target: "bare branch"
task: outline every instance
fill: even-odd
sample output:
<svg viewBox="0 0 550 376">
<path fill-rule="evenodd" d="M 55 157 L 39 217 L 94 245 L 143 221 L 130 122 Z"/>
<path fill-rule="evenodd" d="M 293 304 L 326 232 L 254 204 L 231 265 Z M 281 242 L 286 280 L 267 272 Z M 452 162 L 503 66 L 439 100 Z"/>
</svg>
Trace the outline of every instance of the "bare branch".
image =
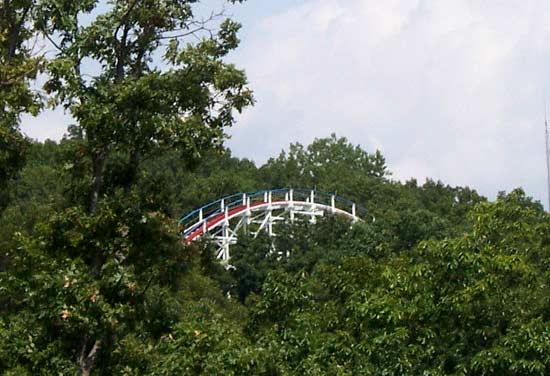
<svg viewBox="0 0 550 376">
<path fill-rule="evenodd" d="M 62 47 L 57 44 L 50 36 L 44 29 L 40 30 L 44 36 L 58 51 L 63 52 L 63 51 Z"/>
<path fill-rule="evenodd" d="M 202 28 L 197 28 L 185 33 L 169 35 L 162 35 L 156 38 L 156 40 L 175 39 L 181 38 L 193 35 L 201 31 L 209 32 L 210 36 L 213 36 L 213 32 L 211 30 L 201 27 Z"/>
</svg>

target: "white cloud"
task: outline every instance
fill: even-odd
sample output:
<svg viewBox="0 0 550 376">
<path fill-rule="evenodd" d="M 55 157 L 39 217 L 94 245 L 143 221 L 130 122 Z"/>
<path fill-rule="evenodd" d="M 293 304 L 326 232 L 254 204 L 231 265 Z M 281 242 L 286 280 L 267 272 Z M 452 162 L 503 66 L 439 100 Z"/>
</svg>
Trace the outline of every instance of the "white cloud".
<svg viewBox="0 0 550 376">
<path fill-rule="evenodd" d="M 41 140 L 49 139 L 54 140 L 60 140 L 67 131 L 67 125 L 73 122 L 72 118 L 69 116 L 64 114 L 62 110 L 52 110 L 48 109 L 41 112 L 39 116 L 35 117 L 28 115 L 24 115 L 22 118 L 22 132 L 34 139 Z"/>
<path fill-rule="evenodd" d="M 482 1 L 452 0 L 446 1 L 400 0 L 308 0 L 289 8 L 282 13 L 265 17 L 246 29 L 242 46 L 234 58 L 247 72 L 258 101 L 256 107 L 248 111 L 232 131 L 233 137 L 229 144 L 239 156 L 251 157 L 261 162 L 295 140 L 306 143 L 334 132 L 370 149 L 382 147 L 391 168 L 399 178 L 430 176 L 452 184 L 473 186 L 491 197 L 499 190 L 522 186 L 541 201 L 545 198 L 544 146 L 541 120 L 545 65 L 550 57 L 550 24 L 544 20 L 550 9 L 550 3 L 540 0 Z"/>
<path fill-rule="evenodd" d="M 316 137 L 325 137 L 334 131 L 369 150 L 382 149 L 396 178 L 431 177 L 454 185 L 471 185 L 492 198 L 497 191 L 522 186 L 530 194 L 546 203 L 543 126 L 543 87 L 548 87 L 547 63 L 550 59 L 550 23 L 545 19 L 550 12 L 550 3 L 544 0 L 444 0 L 277 0 L 277 5 L 260 1 L 250 1 L 230 11 L 244 16 L 241 47 L 231 56 L 237 65 L 246 69 L 258 102 L 256 106 L 241 116 L 238 125 L 230 130 L 232 137 L 228 144 L 237 155 L 263 162 L 293 142 L 309 143 Z M 61 137 L 70 119 L 59 110 L 45 112 L 38 118 L 25 117 L 22 128 L 29 136 L 40 139 Z M 206 7 L 221 7 L 222 0 L 207 0 Z"/>
</svg>

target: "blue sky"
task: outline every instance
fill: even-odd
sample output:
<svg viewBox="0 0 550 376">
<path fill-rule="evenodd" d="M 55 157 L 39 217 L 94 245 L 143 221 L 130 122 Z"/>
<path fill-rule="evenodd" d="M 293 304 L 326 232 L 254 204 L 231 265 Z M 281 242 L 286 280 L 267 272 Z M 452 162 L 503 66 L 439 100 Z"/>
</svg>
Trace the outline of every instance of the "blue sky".
<svg viewBox="0 0 550 376">
<path fill-rule="evenodd" d="M 421 181 L 428 177 L 453 185 L 469 185 L 492 199 L 498 191 L 521 186 L 536 199 L 546 202 L 546 187 L 544 145 L 544 92 L 548 85 L 550 23 L 546 19 L 550 11 L 550 2 L 543 0 L 448 0 L 444 1 L 430 0 L 250 0 L 241 5 L 227 6 L 227 11 L 243 24 L 240 47 L 229 59 L 246 70 L 258 104 L 240 116 L 228 142 L 235 155 L 263 163 L 269 156 L 275 156 L 291 142 L 309 143 L 316 137 L 326 137 L 333 132 L 370 151 L 381 149 L 396 180 L 415 177 Z M 36 119 L 26 118 L 22 128 L 33 138 L 60 138 L 68 120 L 58 110 Z M 222 0 L 208 0 L 204 7 L 218 7 Z"/>
</svg>

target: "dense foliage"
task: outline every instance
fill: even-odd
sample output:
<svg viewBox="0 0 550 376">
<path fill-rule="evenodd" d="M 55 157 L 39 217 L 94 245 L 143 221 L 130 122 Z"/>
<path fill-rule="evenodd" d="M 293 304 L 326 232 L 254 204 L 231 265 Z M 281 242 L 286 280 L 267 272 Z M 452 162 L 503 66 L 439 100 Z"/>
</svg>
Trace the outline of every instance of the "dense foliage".
<svg viewBox="0 0 550 376">
<path fill-rule="evenodd" d="M 147 159 L 134 190 L 128 197 L 108 169 L 118 167 L 108 163 L 102 203 L 93 215 L 88 215 L 85 206 L 71 204 L 72 167 L 60 169 L 75 144 L 70 140 L 30 144 L 27 166 L 10 186 L 13 199 L 1 218 L 2 265 L 1 282 L 0 370 L 8 374 L 80 373 L 89 356 L 95 357 L 91 374 L 314 374 L 547 375 L 550 367 L 549 348 L 550 297 L 549 290 L 550 217 L 520 190 L 500 194 L 496 202 L 488 202 L 470 189 L 450 187 L 434 181 L 398 183 L 389 179 L 390 175 L 380 154 L 370 154 L 333 135 L 305 147 L 298 145 L 258 168 L 252 162 L 232 157 L 229 151 L 207 153 L 199 163 L 190 164 L 187 157 L 175 151 Z M 315 175 L 318 189 L 329 190 L 336 184 L 357 187 L 347 195 L 369 209 L 377 220 L 365 220 L 352 226 L 342 218 L 328 217 L 316 224 L 298 222 L 279 229 L 277 238 L 242 236 L 232 251 L 234 269 L 226 270 L 214 260 L 208 244 L 186 246 L 181 242 L 175 224 L 178 215 L 209 200 L 234 191 L 268 188 L 276 178 L 281 186 L 302 186 Z M 313 159 L 320 144 L 324 152 L 331 155 L 328 165 L 352 159 L 357 162 L 332 169 Z M 285 250 L 283 257 L 272 249 Z"/>
<path fill-rule="evenodd" d="M 234 124 L 233 114 L 254 102 L 243 72 L 224 59 L 238 44 L 238 24 L 213 16 L 204 20 L 194 13 L 196 0 L 97 1 L 91 0 L 4 0 L 0 5 L 0 278 L 0 374 L 13 375 L 195 375 L 295 375 L 550 375 L 550 216 L 520 189 L 501 194 L 491 203 L 468 187 L 451 187 L 438 181 L 394 181 L 379 150 L 371 153 L 334 134 L 305 146 L 297 143 L 260 166 L 247 159 L 234 158 L 223 145 L 224 129 Z M 176 221 L 183 213 L 226 194 L 278 187 L 313 188 L 345 196 L 368 210 L 362 221 L 352 224 L 338 217 L 280 225 L 275 238 L 242 234 L 232 250 L 231 268 L 226 270 L 214 257 L 209 243 L 183 243 Z M 65 107 L 76 121 L 61 142 L 27 140 L 18 129 L 21 114 L 37 114 L 47 100 L 48 105 Z M 46 56 L 31 46 L 33 38 L 48 40 L 54 52 Z M 35 92 L 30 85 L 40 71 L 47 77 L 43 92 Z"/>
</svg>

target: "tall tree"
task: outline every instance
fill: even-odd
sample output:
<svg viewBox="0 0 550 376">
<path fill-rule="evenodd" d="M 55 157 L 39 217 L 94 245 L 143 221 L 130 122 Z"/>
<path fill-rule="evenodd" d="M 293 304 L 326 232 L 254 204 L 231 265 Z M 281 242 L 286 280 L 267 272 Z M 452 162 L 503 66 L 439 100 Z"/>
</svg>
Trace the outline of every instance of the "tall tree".
<svg viewBox="0 0 550 376">
<path fill-rule="evenodd" d="M 247 87 L 244 72 L 223 61 L 224 57 L 239 44 L 237 34 L 240 25 L 228 19 L 220 22 L 217 14 L 201 19 L 195 15 L 193 6 L 198 0 L 132 0 L 110 1 L 106 4 L 87 0 L 44 0 L 40 15 L 39 27 L 57 48 L 58 53 L 49 66 L 51 78 L 46 85 L 47 92 L 55 94 L 56 104 L 63 104 L 77 120 L 72 136 L 81 139 L 81 156 L 90 160 L 89 198 L 87 204 L 88 213 L 93 213 L 97 207 L 103 182 L 105 166 L 112 152 L 123 153 L 127 157 L 125 191 L 129 191 L 136 178 L 140 160 L 163 147 L 178 148 L 191 155 L 198 155 L 205 149 L 221 145 L 224 138 L 223 128 L 233 125 L 233 110 L 240 111 L 253 101 L 251 92 Z M 83 15 L 92 11 L 96 16 L 87 24 L 80 23 Z"/>
<path fill-rule="evenodd" d="M 177 315 L 176 305 L 169 306 L 167 297 L 176 289 L 186 262 L 179 235 L 172 221 L 155 212 L 147 212 L 133 194 L 132 187 L 138 175 L 140 160 L 168 148 L 176 149 L 188 156 L 197 156 L 207 150 L 221 146 L 225 137 L 224 128 L 232 125 L 234 113 L 253 103 L 244 72 L 225 62 L 224 57 L 238 45 L 238 23 L 214 15 L 201 19 L 194 14 L 195 0 L 127 0 L 104 2 L 89 0 L 42 0 L 35 10 L 35 26 L 57 51 L 47 65 L 49 77 L 44 89 L 52 95 L 52 105 L 63 105 L 77 121 L 70 131 L 75 160 L 65 166 L 81 177 L 77 183 L 89 186 L 85 208 L 70 207 L 37 224 L 35 235 L 18 235 L 6 274 L 0 275 L 0 307 L 3 311 L 0 326 L 0 370 L 22 367 L 32 374 L 57 372 L 88 375 L 94 372 L 108 374 L 109 358 L 126 352 L 124 341 L 136 333 L 145 338 L 154 340 L 167 331 Z M 107 166 L 115 158 L 125 158 L 126 180 L 99 205 Z M 20 353 L 22 332 L 27 335 L 35 350 L 25 355 Z"/>
</svg>

